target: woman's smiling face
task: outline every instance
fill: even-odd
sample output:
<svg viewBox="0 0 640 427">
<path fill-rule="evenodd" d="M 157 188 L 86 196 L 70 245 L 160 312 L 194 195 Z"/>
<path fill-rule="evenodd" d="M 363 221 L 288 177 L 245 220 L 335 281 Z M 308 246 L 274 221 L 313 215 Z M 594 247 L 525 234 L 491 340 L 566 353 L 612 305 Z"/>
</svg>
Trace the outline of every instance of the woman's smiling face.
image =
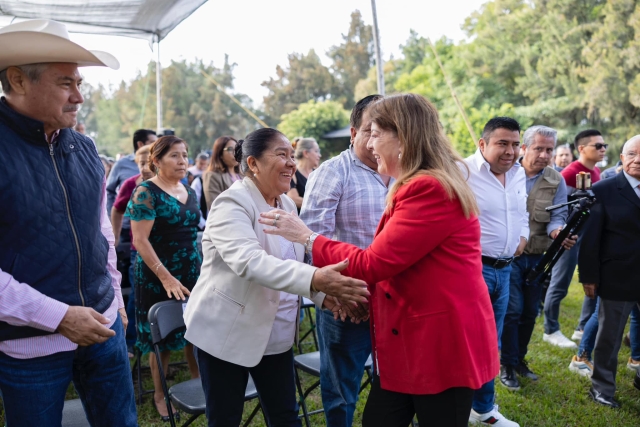
<svg viewBox="0 0 640 427">
<path fill-rule="evenodd" d="M 296 164 L 294 158 L 294 149 L 285 136 L 277 135 L 270 143 L 268 148 L 259 159 L 255 159 L 255 164 L 251 167 L 258 185 L 266 199 L 275 198 L 290 190 L 291 180 L 296 170 Z"/>
<path fill-rule="evenodd" d="M 372 150 L 374 156 L 378 164 L 378 173 L 398 178 L 400 172 L 399 168 L 400 164 L 401 144 L 399 138 L 393 131 L 380 128 L 374 121 L 371 125 L 371 136 L 368 142 L 367 147 Z"/>
</svg>

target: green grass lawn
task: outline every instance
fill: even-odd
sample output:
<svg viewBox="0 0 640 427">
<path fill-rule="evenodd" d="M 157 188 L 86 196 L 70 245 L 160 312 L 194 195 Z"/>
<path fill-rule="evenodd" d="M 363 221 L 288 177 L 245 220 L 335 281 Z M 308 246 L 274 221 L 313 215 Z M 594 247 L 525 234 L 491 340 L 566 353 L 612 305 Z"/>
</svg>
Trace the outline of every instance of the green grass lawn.
<svg viewBox="0 0 640 427">
<path fill-rule="evenodd" d="M 629 348 L 623 346 L 619 356 L 618 385 L 617 399 L 622 403 L 621 410 L 613 410 L 597 405 L 590 400 L 587 394 L 590 384 L 588 379 L 569 372 L 568 367 L 573 351 L 554 347 L 542 342 L 542 318 L 539 318 L 530 347 L 528 359 L 532 370 L 540 376 L 538 383 L 523 381 L 521 390 L 516 393 L 503 389 L 497 380 L 497 401 L 501 412 L 524 427 L 640 427 L 640 392 L 632 386 L 634 373 L 626 368 L 626 362 L 630 354 Z M 565 335 L 570 336 L 579 316 L 582 302 L 582 288 L 574 282 L 571 287 L 568 296 L 563 302 L 560 322 Z M 169 425 L 160 421 L 153 406 L 151 396 L 147 394 L 142 405 L 138 408 L 140 427 L 164 426 Z M 188 376 L 185 366 L 178 366 L 171 369 L 169 375 L 171 382 L 186 380 Z M 354 426 L 360 425 L 362 412 L 367 394 L 366 389 L 362 394 L 356 410 Z M 310 397 L 308 401 L 311 410 L 321 407 L 319 392 L 317 389 Z M 314 427 L 326 426 L 322 415 L 313 415 L 311 419 Z M 260 412 L 250 425 L 254 427 L 263 427 L 264 422 Z M 245 420 L 255 406 L 256 401 L 245 403 Z M 306 385 L 313 383 L 315 379 L 303 373 L 303 380 Z M 206 426 L 205 417 L 200 417 L 192 426 Z M 148 371 L 143 381 L 146 388 L 152 387 Z M 4 412 L 0 405 L 0 423 L 4 422 Z M 67 398 L 72 398 L 74 394 L 71 387 Z M 306 343 L 307 351 L 311 351 L 310 340 Z M 174 359 L 179 360 L 182 355 L 176 354 Z M 306 319 L 303 325 L 308 326 Z"/>
</svg>

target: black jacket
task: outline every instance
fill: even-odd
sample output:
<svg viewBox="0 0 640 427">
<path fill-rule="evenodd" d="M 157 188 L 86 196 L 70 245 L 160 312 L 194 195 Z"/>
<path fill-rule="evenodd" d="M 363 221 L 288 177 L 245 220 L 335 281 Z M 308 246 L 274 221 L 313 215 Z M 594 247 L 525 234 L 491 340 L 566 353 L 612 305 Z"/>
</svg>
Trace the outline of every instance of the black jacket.
<svg viewBox="0 0 640 427">
<path fill-rule="evenodd" d="M 592 187 L 597 200 L 593 208 L 583 236 L 579 253 L 579 279 L 581 283 L 594 283 L 598 285 L 597 294 L 602 298 L 621 301 L 640 301 L 640 275 L 638 271 L 640 264 L 640 199 L 634 191 L 622 172 L 613 178 L 600 181 Z"/>
</svg>

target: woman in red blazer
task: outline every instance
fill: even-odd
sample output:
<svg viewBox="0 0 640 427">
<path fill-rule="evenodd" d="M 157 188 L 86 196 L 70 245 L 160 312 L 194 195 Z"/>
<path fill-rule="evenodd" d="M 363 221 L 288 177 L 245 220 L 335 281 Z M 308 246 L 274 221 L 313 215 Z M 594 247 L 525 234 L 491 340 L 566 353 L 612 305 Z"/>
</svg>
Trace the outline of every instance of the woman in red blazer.
<svg viewBox="0 0 640 427">
<path fill-rule="evenodd" d="M 264 230 L 306 245 L 318 267 L 349 259 L 349 265 L 343 274 L 367 281 L 371 294 L 369 309 L 375 367 L 374 381 L 363 415 L 363 427 L 406 427 L 416 413 L 420 426 L 467 426 L 474 390 L 495 376 L 499 370 L 496 328 L 491 304 L 482 275 L 480 232 L 475 199 L 460 170 L 461 159 L 444 135 L 434 106 L 420 95 L 406 94 L 383 98 L 371 107 L 372 131 L 369 145 L 378 161 L 378 172 L 395 178 L 396 182 L 389 192 L 387 209 L 381 220 L 371 246 L 365 250 L 312 233 L 298 218 L 283 211 L 273 211 L 263 214 L 262 224 L 276 227 Z M 344 304 L 344 313 L 352 315 L 359 310 Z"/>
</svg>

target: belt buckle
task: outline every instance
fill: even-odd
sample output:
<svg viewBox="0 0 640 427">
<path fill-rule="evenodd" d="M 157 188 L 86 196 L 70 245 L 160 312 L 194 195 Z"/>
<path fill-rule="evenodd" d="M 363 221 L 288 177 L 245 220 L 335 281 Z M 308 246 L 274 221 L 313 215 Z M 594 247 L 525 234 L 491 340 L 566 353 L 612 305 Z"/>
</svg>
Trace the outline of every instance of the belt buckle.
<svg viewBox="0 0 640 427">
<path fill-rule="evenodd" d="M 503 266 L 499 266 L 505 261 L 498 258 L 497 258 L 493 266 L 494 269 L 499 269 L 503 268 Z"/>
</svg>

